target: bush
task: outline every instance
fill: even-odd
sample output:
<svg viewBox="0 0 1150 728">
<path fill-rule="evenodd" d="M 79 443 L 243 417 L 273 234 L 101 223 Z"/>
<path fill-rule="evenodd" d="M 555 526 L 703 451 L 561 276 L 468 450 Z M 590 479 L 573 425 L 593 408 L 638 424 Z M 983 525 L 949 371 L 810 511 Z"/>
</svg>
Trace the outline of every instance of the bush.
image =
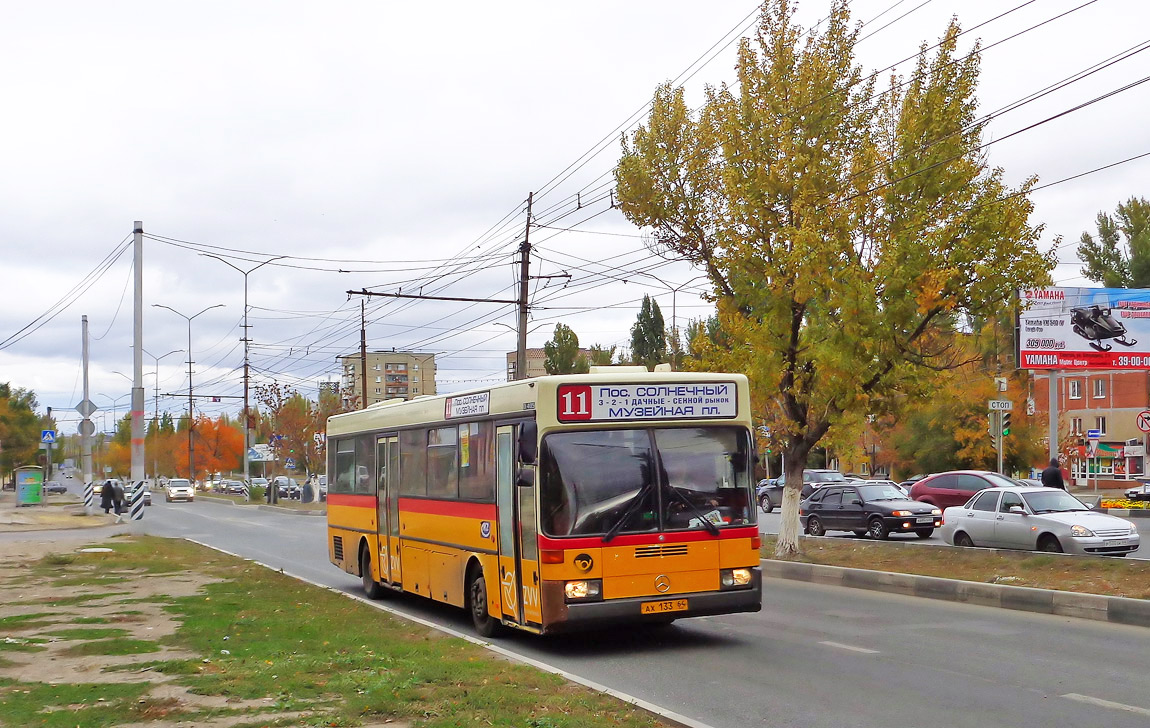
<svg viewBox="0 0 1150 728">
<path fill-rule="evenodd" d="M 260 501 L 264 500 L 266 492 L 265 486 L 256 485 L 249 488 L 249 500 L 254 501 Z"/>
</svg>

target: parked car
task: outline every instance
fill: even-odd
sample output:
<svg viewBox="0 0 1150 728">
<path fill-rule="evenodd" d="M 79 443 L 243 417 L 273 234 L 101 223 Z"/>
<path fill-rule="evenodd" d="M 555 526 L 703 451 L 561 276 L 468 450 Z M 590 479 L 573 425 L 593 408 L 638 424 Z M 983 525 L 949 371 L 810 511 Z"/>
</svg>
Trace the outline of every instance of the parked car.
<svg viewBox="0 0 1150 728">
<path fill-rule="evenodd" d="M 321 501 L 326 501 L 328 490 L 328 481 L 326 473 L 317 476 L 318 494 L 318 499 Z"/>
<path fill-rule="evenodd" d="M 178 501 L 194 502 L 195 490 L 190 480 L 186 479 L 171 479 L 168 483 L 165 493 L 165 502 Z"/>
<path fill-rule="evenodd" d="M 1084 554 L 1124 556 L 1140 547 L 1140 537 L 1136 527 L 1124 519 L 1091 510 L 1071 494 L 1056 488 L 1012 486 L 983 490 L 964 505 L 945 509 L 941 534 L 944 541 L 955 546 L 976 546 Z"/>
<path fill-rule="evenodd" d="M 910 494 L 913 499 L 927 503 L 943 509 L 964 504 L 977 492 L 992 487 L 1015 487 L 1019 485 L 1017 481 L 997 473 L 984 471 L 951 471 L 931 475 L 919 480 L 911 487 Z"/>
<path fill-rule="evenodd" d="M 48 481 L 43 484 L 43 492 L 46 494 L 64 494 L 68 492 L 67 487 L 58 481 Z"/>
<path fill-rule="evenodd" d="M 756 492 L 756 498 L 762 511 L 766 513 L 772 512 L 774 508 L 781 506 L 784 486 L 783 476 L 774 479 L 759 481 Z M 848 482 L 847 478 L 836 470 L 816 469 L 803 470 L 803 484 L 800 497 L 805 500 L 816 488 L 832 483 L 843 483 Z"/>
<path fill-rule="evenodd" d="M 277 488 L 277 493 L 279 497 L 296 499 L 300 497 L 300 487 L 295 479 L 285 476 L 277 476 L 272 480 L 272 485 Z"/>
<path fill-rule="evenodd" d="M 928 538 L 941 523 L 942 511 L 937 507 L 907 499 L 895 485 L 852 483 L 847 485 L 831 485 L 818 488 L 800 504 L 800 521 L 805 531 L 811 536 L 822 536 L 829 530 L 852 531 L 857 535 L 868 535 L 878 540 L 885 540 L 890 533 L 915 533 L 920 539 Z"/>
<path fill-rule="evenodd" d="M 1125 495 L 1127 499 L 1136 501 L 1145 500 L 1150 500 L 1150 482 L 1144 482 L 1138 486 L 1125 491 Z"/>
</svg>

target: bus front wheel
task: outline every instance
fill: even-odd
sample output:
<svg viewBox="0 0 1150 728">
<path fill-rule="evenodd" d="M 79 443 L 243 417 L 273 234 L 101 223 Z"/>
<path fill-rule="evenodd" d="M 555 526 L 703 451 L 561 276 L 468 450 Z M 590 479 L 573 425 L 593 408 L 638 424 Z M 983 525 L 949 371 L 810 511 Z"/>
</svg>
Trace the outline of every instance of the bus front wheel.
<svg viewBox="0 0 1150 728">
<path fill-rule="evenodd" d="M 481 637 L 491 637 L 497 632 L 498 622 L 489 615 L 485 578 L 481 567 L 474 567 L 469 572 L 469 577 L 467 593 L 469 610 L 475 630 Z"/>
<path fill-rule="evenodd" d="M 380 599 L 383 595 L 383 587 L 379 582 L 375 581 L 372 574 L 370 549 L 366 543 L 361 549 L 360 558 L 360 568 L 362 585 L 366 596 L 370 599 Z"/>
</svg>

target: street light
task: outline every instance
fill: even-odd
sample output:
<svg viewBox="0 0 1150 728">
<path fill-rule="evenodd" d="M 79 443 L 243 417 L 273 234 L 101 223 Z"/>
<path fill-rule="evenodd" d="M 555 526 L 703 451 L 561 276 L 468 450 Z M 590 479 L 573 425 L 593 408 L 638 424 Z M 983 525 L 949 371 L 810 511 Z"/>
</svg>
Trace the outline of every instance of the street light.
<svg viewBox="0 0 1150 728">
<path fill-rule="evenodd" d="M 657 281 L 666 287 L 672 292 L 672 330 L 677 341 L 678 337 L 676 314 L 676 296 L 678 291 L 684 288 L 688 285 L 702 278 L 706 278 L 707 274 L 700 274 L 677 286 L 673 286 L 660 278 L 650 273 L 636 270 L 633 274 L 647 276 Z M 674 369 L 674 363 L 672 360 L 672 369 Z"/>
<path fill-rule="evenodd" d="M 112 401 L 113 425 L 113 435 L 117 424 L 116 415 L 116 410 L 119 401 L 125 397 L 131 396 L 129 394 L 125 394 L 115 398 L 103 393 L 96 393 L 96 396 L 104 397 Z M 106 433 L 107 428 L 105 423 L 103 429 Z"/>
<path fill-rule="evenodd" d="M 158 365 L 161 360 L 172 354 L 183 352 L 185 350 L 173 350 L 163 355 L 156 357 L 141 346 L 141 351 L 148 356 L 154 359 L 154 401 L 153 431 L 156 431 L 159 425 L 158 414 L 159 389 L 158 380 Z M 153 479 L 158 479 L 158 456 L 157 449 L 153 442 Z"/>
<path fill-rule="evenodd" d="M 189 476 L 194 489 L 195 481 L 194 458 L 194 443 L 193 439 L 194 421 L 193 388 L 192 377 L 193 373 L 191 324 L 192 320 L 209 310 L 219 307 L 224 307 L 224 304 L 217 304 L 207 307 L 190 317 L 168 306 L 160 304 L 153 304 L 153 306 L 166 309 L 186 319 L 188 323 L 188 389 L 189 407 L 188 442 Z"/>
<path fill-rule="evenodd" d="M 250 463 L 249 454 L 251 446 L 249 432 L 249 345 L 250 341 L 248 319 L 248 275 L 263 266 L 289 256 L 276 256 L 245 271 L 219 256 L 201 253 L 202 256 L 213 258 L 236 270 L 242 274 L 244 279 L 244 316 L 243 329 L 244 355 L 243 394 L 244 399 L 243 410 L 243 438 L 244 442 L 243 451 L 243 459 L 244 481 L 250 484 Z M 366 371 L 363 375 L 366 379 Z"/>
</svg>

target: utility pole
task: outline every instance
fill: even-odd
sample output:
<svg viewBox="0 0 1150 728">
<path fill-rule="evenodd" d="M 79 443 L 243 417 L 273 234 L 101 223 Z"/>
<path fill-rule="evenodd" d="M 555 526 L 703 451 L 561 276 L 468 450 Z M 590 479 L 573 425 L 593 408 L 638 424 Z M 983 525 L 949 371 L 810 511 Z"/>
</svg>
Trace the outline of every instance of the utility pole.
<svg viewBox="0 0 1150 728">
<path fill-rule="evenodd" d="M 527 358 L 526 353 L 526 346 L 530 265 L 530 253 L 531 249 L 529 238 L 531 222 L 533 198 L 533 192 L 529 192 L 527 204 L 524 242 L 520 245 L 520 273 L 518 307 L 518 327 L 516 361 L 516 380 L 526 379 Z"/>
<path fill-rule="evenodd" d="M 81 455 L 82 471 L 85 484 L 92 482 L 93 474 L 92 451 L 92 436 L 95 427 L 89 416 L 95 411 L 94 404 L 90 402 L 89 379 L 89 347 L 88 324 L 87 315 L 82 315 L 82 357 L 83 399 L 81 405 L 77 408 L 83 417 L 80 424 L 81 442 Z"/>
<path fill-rule="evenodd" d="M 143 274 L 143 221 L 135 221 L 133 230 L 134 260 L 134 295 L 133 374 L 131 397 L 131 477 L 133 484 L 144 479 L 146 466 L 144 418 L 145 397 L 142 380 Z"/>
<path fill-rule="evenodd" d="M 364 409 L 368 406 L 367 393 L 367 370 L 366 347 L 366 332 L 365 301 L 361 300 L 361 320 L 360 353 L 361 375 L 361 395 L 362 399 L 360 409 Z"/>
</svg>

